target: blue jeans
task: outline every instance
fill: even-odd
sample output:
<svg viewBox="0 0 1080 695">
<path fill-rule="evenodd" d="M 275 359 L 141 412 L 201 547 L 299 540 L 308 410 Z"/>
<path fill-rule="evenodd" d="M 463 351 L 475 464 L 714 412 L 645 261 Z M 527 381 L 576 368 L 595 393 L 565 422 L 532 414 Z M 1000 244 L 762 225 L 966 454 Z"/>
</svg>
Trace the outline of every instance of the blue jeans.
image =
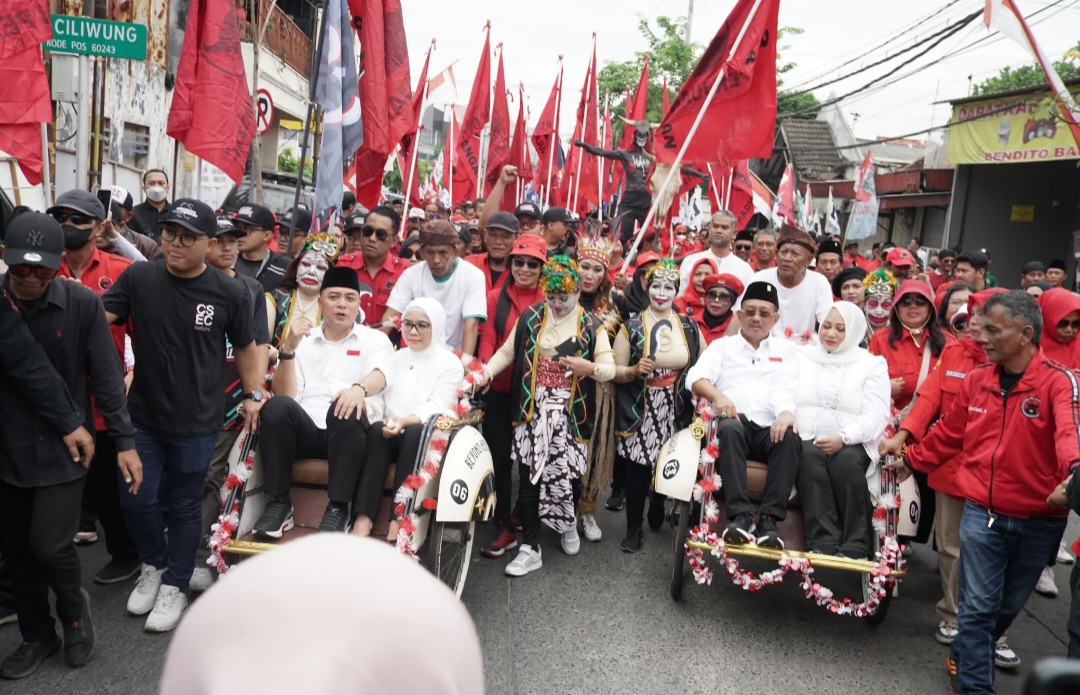
<svg viewBox="0 0 1080 695">
<path fill-rule="evenodd" d="M 958 664 L 960 691 L 965 695 L 992 695 L 995 674 L 994 643 L 1006 630 L 1030 597 L 1051 551 L 1056 548 L 1067 521 L 1063 518 L 1036 517 L 1024 519 L 998 515 L 989 527 L 990 514 L 986 509 L 969 501 L 965 503 L 960 529 L 959 612 L 958 617 L 959 633 L 952 646 L 952 654 Z"/>
<path fill-rule="evenodd" d="M 149 430 L 136 424 L 135 445 L 143 465 L 143 482 L 137 494 L 132 495 L 118 472 L 122 511 L 143 563 L 165 570 L 162 581 L 187 593 L 201 534 L 201 495 L 218 433 L 196 436 L 174 436 Z M 168 511 L 168 542 L 165 537 L 163 511 Z"/>
</svg>

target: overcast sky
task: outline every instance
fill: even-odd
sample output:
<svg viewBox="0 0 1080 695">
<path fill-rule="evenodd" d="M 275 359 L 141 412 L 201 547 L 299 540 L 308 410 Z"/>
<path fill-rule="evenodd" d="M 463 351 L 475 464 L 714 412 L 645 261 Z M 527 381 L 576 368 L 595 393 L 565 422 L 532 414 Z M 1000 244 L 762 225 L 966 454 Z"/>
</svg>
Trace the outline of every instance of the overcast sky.
<svg viewBox="0 0 1080 695">
<path fill-rule="evenodd" d="M 431 67 L 433 74 L 456 60 L 457 95 L 449 85 L 431 94 L 432 103 L 467 102 L 481 53 L 484 21 L 492 21 L 491 46 L 504 42 L 506 83 L 516 95 L 518 82 L 523 81 L 533 122 L 543 107 L 556 75 L 558 55 L 563 54 L 566 69 L 561 126 L 565 138 L 573 128 L 573 112 L 591 53 L 591 33 L 596 31 L 599 64 L 628 60 L 648 47 L 637 27 L 640 17 L 685 16 L 689 0 L 545 0 L 529 2 L 478 0 L 450 3 L 443 0 L 407 0 L 403 2 L 413 79 L 417 80 L 431 38 L 438 40 Z M 783 59 L 797 63 L 797 68 L 784 76 L 785 88 L 812 87 L 895 53 L 983 7 L 983 0 L 907 0 L 900 2 L 837 0 L 782 0 L 779 25 L 803 28 L 806 33 L 788 39 Z M 948 122 L 949 106 L 932 102 L 968 95 L 970 77 L 976 83 L 1007 66 L 1018 67 L 1032 60 L 1019 46 L 999 35 L 990 37 L 980 18 L 896 74 L 934 63 L 909 78 L 850 97 L 841 103 L 858 137 L 897 136 Z M 1080 37 L 1080 0 L 1017 0 L 1041 46 L 1052 59 L 1059 59 Z M 694 0 L 692 40 L 703 45 L 709 43 L 734 5 L 734 0 Z M 859 88 L 930 44 L 926 44 L 896 60 L 813 92 L 821 100 Z M 945 6 L 943 12 L 914 28 L 916 23 Z M 516 117 L 517 104 L 510 104 L 511 119 Z M 894 39 L 884 48 L 873 49 L 889 39 Z M 956 52 L 981 39 L 975 47 Z"/>
</svg>

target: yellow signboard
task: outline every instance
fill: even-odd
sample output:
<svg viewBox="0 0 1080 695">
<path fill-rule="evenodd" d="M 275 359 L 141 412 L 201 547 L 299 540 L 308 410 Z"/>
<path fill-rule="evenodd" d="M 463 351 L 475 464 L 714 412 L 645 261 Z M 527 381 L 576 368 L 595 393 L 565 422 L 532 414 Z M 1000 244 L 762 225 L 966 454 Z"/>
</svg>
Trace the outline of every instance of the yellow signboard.
<svg viewBox="0 0 1080 695">
<path fill-rule="evenodd" d="M 1080 159 L 1080 150 L 1069 129 L 1047 102 L 1048 92 L 954 105 L 948 140 L 947 161 L 952 164 L 977 164 L 1027 162 Z"/>
<path fill-rule="evenodd" d="M 1011 212 L 1010 221 L 1017 222 L 1030 222 L 1034 220 L 1035 207 L 1032 205 L 1013 205 L 1011 208 Z"/>
</svg>

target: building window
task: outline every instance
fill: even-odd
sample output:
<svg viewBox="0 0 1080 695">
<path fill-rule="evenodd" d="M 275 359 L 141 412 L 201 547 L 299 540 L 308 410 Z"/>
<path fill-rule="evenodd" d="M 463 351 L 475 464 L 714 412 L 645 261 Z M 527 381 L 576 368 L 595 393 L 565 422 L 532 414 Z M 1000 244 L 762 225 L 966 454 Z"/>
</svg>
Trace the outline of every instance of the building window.
<svg viewBox="0 0 1080 695">
<path fill-rule="evenodd" d="M 121 136 L 120 149 L 120 157 L 121 163 L 144 171 L 149 165 L 148 161 L 150 136 L 148 127 L 143 125 L 125 122 Z"/>
</svg>

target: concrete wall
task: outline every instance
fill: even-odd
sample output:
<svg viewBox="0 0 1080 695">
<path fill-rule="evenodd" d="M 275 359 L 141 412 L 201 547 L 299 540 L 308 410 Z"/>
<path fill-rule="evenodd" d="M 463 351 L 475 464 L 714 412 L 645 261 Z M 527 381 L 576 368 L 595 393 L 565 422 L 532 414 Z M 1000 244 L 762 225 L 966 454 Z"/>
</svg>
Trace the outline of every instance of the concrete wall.
<svg viewBox="0 0 1080 695">
<path fill-rule="evenodd" d="M 1055 257 L 1067 260 L 1071 278 L 1075 267 L 1073 233 L 1080 228 L 1080 171 L 1075 160 L 1052 162 L 976 165 L 959 165 L 950 213 L 947 244 L 968 249 L 986 249 L 993 258 L 992 269 L 1002 286 L 1016 288 L 1019 284 L 1020 269 L 1025 262 L 1035 260 L 1046 262 Z M 1034 218 L 1031 222 L 1011 221 L 1014 205 L 1034 205 Z"/>
</svg>

